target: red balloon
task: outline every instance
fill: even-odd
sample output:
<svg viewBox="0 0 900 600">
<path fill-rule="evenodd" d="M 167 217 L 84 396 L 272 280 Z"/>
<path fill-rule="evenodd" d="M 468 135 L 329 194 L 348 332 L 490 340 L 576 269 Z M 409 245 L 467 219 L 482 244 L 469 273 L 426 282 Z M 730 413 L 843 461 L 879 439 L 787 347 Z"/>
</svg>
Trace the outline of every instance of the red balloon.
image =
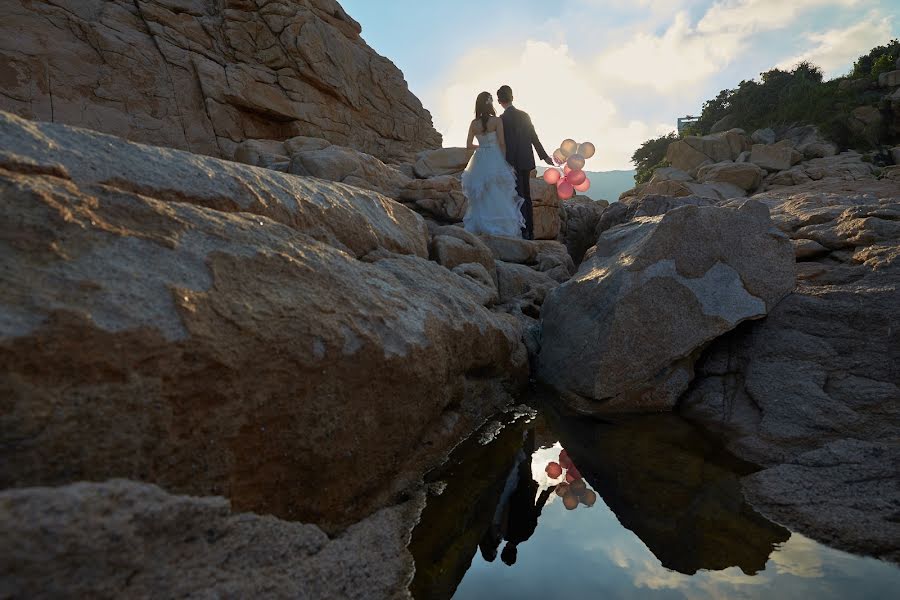
<svg viewBox="0 0 900 600">
<path fill-rule="evenodd" d="M 584 182 L 579 185 L 574 186 L 575 190 L 582 193 L 587 191 L 590 189 L 591 185 L 589 178 L 585 178 Z"/>
<path fill-rule="evenodd" d="M 559 170 L 555 169 L 547 169 L 543 174 L 543 180 L 549 185 L 554 185 L 560 180 L 561 176 Z"/>
<path fill-rule="evenodd" d="M 571 198 L 574 194 L 574 187 L 568 180 L 562 179 L 557 187 L 557 193 L 560 199 L 565 200 Z"/>
<path fill-rule="evenodd" d="M 562 473 L 562 468 L 558 463 L 554 462 L 550 462 L 545 469 L 546 474 L 552 479 L 558 478 Z"/>
<path fill-rule="evenodd" d="M 567 175 L 573 170 L 566 164 L 563 169 L 564 170 L 564 174 Z"/>
<path fill-rule="evenodd" d="M 577 190 L 577 186 L 583 183 L 587 178 L 586 174 L 581 170 L 573 170 L 567 174 L 567 179 Z"/>
</svg>

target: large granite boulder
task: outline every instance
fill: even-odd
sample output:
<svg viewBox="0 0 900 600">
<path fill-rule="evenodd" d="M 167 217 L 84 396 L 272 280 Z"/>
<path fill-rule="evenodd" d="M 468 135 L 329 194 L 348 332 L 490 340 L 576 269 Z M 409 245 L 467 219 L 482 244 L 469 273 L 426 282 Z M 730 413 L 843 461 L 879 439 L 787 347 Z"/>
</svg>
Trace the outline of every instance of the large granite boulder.
<svg viewBox="0 0 900 600">
<path fill-rule="evenodd" d="M 900 312 L 900 195 L 895 181 L 824 181 L 765 193 L 755 197 L 770 206 L 775 224 L 803 247 L 814 241 L 818 251 L 798 257 L 797 268 L 805 275 L 794 292 L 777 305 L 764 320 L 747 323 L 712 344 L 697 364 L 697 378 L 679 405 L 682 413 L 726 434 L 730 449 L 744 458 L 771 468 L 752 478 L 747 487 L 754 504 L 780 522 L 814 538 L 854 551 L 865 552 L 898 560 L 896 512 L 900 491 L 894 483 L 898 458 L 896 440 L 900 432 Z"/>
<path fill-rule="evenodd" d="M 765 171 L 753 163 L 736 163 L 729 161 L 701 167 L 698 171 L 698 178 L 701 183 L 726 183 L 737 187 L 747 192 L 755 190 L 761 184 Z"/>
<path fill-rule="evenodd" d="M 482 290 L 469 280 L 427 259 L 427 230 L 420 216 L 377 193 L 177 151 L 138 145 L 108 136 L 53 124 L 34 124 L 4 113 L 0 115 L 0 237 L 0 273 L 0 371 L 3 486 L 59 485 L 75 480 L 123 477 L 153 482 L 178 493 L 226 495 L 236 508 L 336 527 L 350 523 L 392 502 L 492 411 L 509 400 L 509 393 L 527 377 L 527 357 L 516 320 L 484 309 Z"/>
<path fill-rule="evenodd" d="M 697 169 L 703 165 L 736 160 L 743 151 L 750 149 L 750 143 L 743 131 L 739 129 L 733 129 L 725 132 L 716 133 L 705 136 L 687 136 L 670 144 L 667 149 L 666 159 L 670 165 L 687 173 L 692 176 L 696 174 Z"/>
<path fill-rule="evenodd" d="M 772 145 L 754 144 L 751 151 L 749 161 L 758 166 L 769 171 L 779 171 L 788 169 L 802 160 L 803 156 L 794 146 L 790 140 L 783 140 Z"/>
<path fill-rule="evenodd" d="M 286 142 L 285 146 L 291 151 L 288 172 L 298 175 L 310 176 L 379 192 L 390 197 L 394 197 L 412 180 L 398 170 L 385 164 L 374 156 L 345 147 L 336 145 L 313 149 L 299 148 Z"/>
<path fill-rule="evenodd" d="M 295 599 L 299 598 L 348 599 L 407 597 L 406 588 L 413 571 L 412 557 L 405 548 L 422 503 L 420 498 L 378 512 L 332 539 L 316 526 L 250 514 L 233 514 L 225 498 L 175 496 L 154 485 L 115 479 L 104 483 L 77 483 L 56 488 L 29 488 L 0 491 L 0 595 L 11 598 L 166 598 L 198 597 Z"/>
<path fill-rule="evenodd" d="M 420 155 L 414 165 L 414 172 L 417 177 L 424 179 L 446 175 L 459 175 L 466 167 L 472 155 L 472 151 L 465 148 L 455 147 L 457 148 L 441 148 L 424 152 Z"/>
<path fill-rule="evenodd" d="M 561 207 L 564 203 L 558 196 L 555 185 L 549 185 L 540 178 L 530 178 L 530 188 L 533 205 L 534 240 L 556 240 L 559 236 L 561 225 Z"/>
<path fill-rule="evenodd" d="M 248 139 L 284 140 L 299 135 L 319 137 L 388 160 L 408 160 L 421 150 L 441 147 L 441 138 L 432 125 L 431 117 L 408 88 L 402 73 L 394 64 L 371 49 L 360 36 L 361 27 L 333 0 L 268 0 L 256 2 L 209 2 L 205 0 L 83 0 L 63 3 L 46 0 L 11 0 L 0 5 L 0 38 L 9 42 L 0 45 L 0 108 L 31 119 L 59 122 L 94 129 L 142 142 L 232 159 L 237 145 Z"/>
<path fill-rule="evenodd" d="M 639 218 L 605 231 L 574 277 L 550 293 L 543 305 L 543 343 L 539 359 L 539 378 L 560 390 L 575 409 L 588 415 L 607 412 L 656 411 L 671 409 L 692 378 L 694 361 L 704 346 L 743 321 L 763 317 L 794 287 L 794 253 L 788 237 L 774 228 L 765 205 L 754 201 L 732 207 L 680 207 L 660 217 Z"/>
</svg>

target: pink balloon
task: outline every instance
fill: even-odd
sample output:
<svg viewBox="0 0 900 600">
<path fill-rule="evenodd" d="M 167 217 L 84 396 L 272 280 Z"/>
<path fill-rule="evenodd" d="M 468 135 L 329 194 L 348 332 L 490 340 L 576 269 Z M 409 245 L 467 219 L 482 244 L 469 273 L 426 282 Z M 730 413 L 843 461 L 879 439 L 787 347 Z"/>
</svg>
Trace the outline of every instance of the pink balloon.
<svg viewBox="0 0 900 600">
<path fill-rule="evenodd" d="M 559 170 L 550 168 L 546 170 L 543 174 L 543 180 L 549 185 L 554 185 L 560 180 L 561 176 Z"/>
<path fill-rule="evenodd" d="M 573 170 L 566 164 L 563 171 L 566 176 Z"/>
<path fill-rule="evenodd" d="M 569 156 L 567 160 L 567 165 L 573 170 L 581 170 L 585 165 L 585 160 L 580 154 L 574 154 Z"/>
<path fill-rule="evenodd" d="M 576 187 L 585 181 L 587 177 L 584 171 L 580 170 L 572 170 L 567 176 L 568 181 L 575 187 Z"/>
<path fill-rule="evenodd" d="M 557 187 L 557 193 L 560 199 L 565 200 L 571 198 L 574 194 L 574 186 L 566 180 L 562 180 Z"/>
<path fill-rule="evenodd" d="M 574 189 L 579 192 L 585 192 L 589 190 L 591 186 L 591 181 L 587 178 L 585 178 L 584 182 L 578 185 L 574 186 Z"/>
</svg>

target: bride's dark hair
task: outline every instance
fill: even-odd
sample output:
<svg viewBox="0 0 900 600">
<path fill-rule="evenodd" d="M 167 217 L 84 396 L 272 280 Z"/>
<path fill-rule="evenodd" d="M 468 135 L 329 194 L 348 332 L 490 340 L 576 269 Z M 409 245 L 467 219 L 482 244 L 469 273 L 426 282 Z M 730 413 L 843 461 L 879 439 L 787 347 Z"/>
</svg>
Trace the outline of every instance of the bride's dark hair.
<svg viewBox="0 0 900 600">
<path fill-rule="evenodd" d="M 487 125 L 489 118 L 496 115 L 496 114 L 493 104 L 493 99 L 490 93 L 485 91 L 480 93 L 477 97 L 475 108 L 475 118 L 481 120 L 483 132 L 487 133 Z"/>
</svg>

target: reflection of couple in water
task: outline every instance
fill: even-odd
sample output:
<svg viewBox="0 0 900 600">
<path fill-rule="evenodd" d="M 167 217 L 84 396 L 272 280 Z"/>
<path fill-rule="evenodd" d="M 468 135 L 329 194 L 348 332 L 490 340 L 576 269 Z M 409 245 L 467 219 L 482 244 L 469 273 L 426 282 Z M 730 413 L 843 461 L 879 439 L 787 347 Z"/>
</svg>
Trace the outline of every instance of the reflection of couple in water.
<svg viewBox="0 0 900 600">
<path fill-rule="evenodd" d="M 586 488 L 584 483 L 564 449 L 559 457 L 566 470 L 567 480 L 557 485 L 552 485 L 538 495 L 539 485 L 534 479 L 532 473 L 532 455 L 535 449 L 534 429 L 526 433 L 522 449 L 516 454 L 516 465 L 510 473 L 490 526 L 478 544 L 485 561 L 492 562 L 496 557 L 498 548 L 502 540 L 507 541 L 501 553 L 501 561 L 510 566 L 516 562 L 518 545 L 528 540 L 535 531 L 542 511 L 551 494 L 555 491 L 563 498 L 567 510 L 573 510 L 580 501 L 587 506 L 592 506 L 596 497 L 593 491 L 580 491 L 576 496 L 575 489 Z M 548 465 L 548 474 L 552 480 L 562 475 L 562 471 L 553 475 Z M 569 504 L 570 495 L 574 500 L 574 507 Z M 558 463 L 549 463 L 558 467 Z"/>
</svg>

